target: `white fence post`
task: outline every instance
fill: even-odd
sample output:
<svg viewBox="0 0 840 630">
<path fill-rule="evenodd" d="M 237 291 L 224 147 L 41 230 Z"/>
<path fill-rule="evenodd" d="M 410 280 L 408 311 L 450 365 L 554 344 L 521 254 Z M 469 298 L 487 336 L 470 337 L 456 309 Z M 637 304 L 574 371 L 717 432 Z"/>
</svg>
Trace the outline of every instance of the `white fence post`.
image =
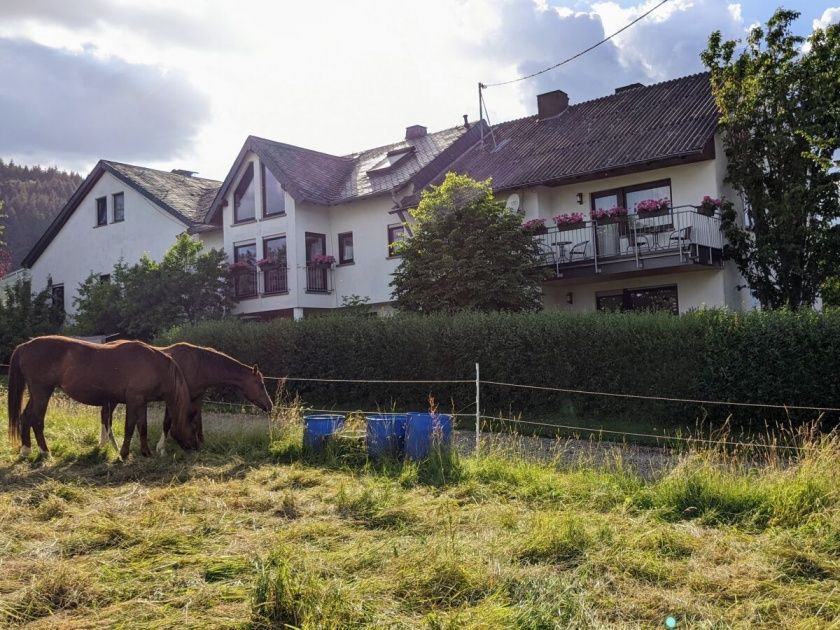
<svg viewBox="0 0 840 630">
<path fill-rule="evenodd" d="M 480 380 L 479 363 L 476 361 L 475 368 L 475 386 L 476 398 L 475 403 L 476 407 L 475 414 L 475 447 L 476 455 L 479 455 L 480 431 L 480 421 L 481 417 L 480 408 Z"/>
</svg>

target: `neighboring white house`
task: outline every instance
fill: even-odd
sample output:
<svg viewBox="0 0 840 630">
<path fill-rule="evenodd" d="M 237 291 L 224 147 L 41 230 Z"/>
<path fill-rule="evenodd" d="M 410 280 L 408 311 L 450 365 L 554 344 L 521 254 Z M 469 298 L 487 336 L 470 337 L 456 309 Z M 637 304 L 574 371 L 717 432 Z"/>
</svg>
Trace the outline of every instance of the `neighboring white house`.
<svg viewBox="0 0 840 630">
<path fill-rule="evenodd" d="M 66 312 L 71 315 L 75 312 L 74 301 L 79 286 L 92 274 L 98 274 L 103 280 L 108 280 L 115 264 L 121 260 L 128 264 L 134 264 L 145 254 L 159 261 L 180 234 L 199 224 L 221 182 L 191 176 L 187 171 L 167 172 L 109 161 L 100 160 L 22 262 L 29 270 L 33 290 L 40 290 L 51 284 L 54 298 L 63 303 Z"/>
<path fill-rule="evenodd" d="M 722 261 L 723 240 L 718 216 L 706 216 L 697 209 L 704 195 L 738 200 L 724 182 L 726 158 L 717 133 L 718 116 L 706 73 L 649 86 L 627 85 L 609 96 L 573 105 L 562 90 L 538 95 L 538 114 L 488 127 L 484 121 L 430 133 L 420 125 L 410 126 L 401 141 L 343 157 L 249 136 L 223 183 L 101 161 L 25 262 L 31 265 L 34 289 L 48 281 L 74 287 L 92 272 L 106 274 L 120 256 L 133 263 L 144 251 L 158 258 L 184 228 L 199 236 L 208 246 L 223 247 L 233 264 L 238 313 L 247 317 L 296 317 L 339 306 L 352 295 L 367 298 L 378 313 L 391 311 L 391 274 L 400 262 L 390 249 L 393 242 L 410 234 L 410 211 L 419 201 L 420 192 L 452 171 L 492 181 L 497 195 L 526 219 L 544 219 L 549 229 L 538 236 L 550 276 L 543 286 L 545 308 L 574 310 L 663 308 L 679 313 L 705 305 L 740 310 L 751 306 L 735 264 Z M 126 225 L 114 225 L 110 214 L 106 225 L 97 229 L 97 199 L 105 199 L 110 211 L 114 194 L 125 194 Z M 668 198 L 668 210 L 654 217 L 636 212 L 639 201 Z M 618 206 L 628 209 L 628 215 L 609 221 L 589 221 L 589 213 Z M 553 216 L 584 214 L 584 223 L 555 228 Z M 163 197 L 164 190 L 175 191 L 180 203 Z M 148 176 L 138 185 L 138 172 Z M 128 225 L 132 214 L 139 223 Z"/>
</svg>

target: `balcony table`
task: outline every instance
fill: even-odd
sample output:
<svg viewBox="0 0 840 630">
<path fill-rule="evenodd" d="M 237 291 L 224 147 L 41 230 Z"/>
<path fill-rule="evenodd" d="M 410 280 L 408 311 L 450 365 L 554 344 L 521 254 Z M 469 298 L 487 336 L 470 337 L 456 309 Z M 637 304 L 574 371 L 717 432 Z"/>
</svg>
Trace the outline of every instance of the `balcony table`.
<svg viewBox="0 0 840 630">
<path fill-rule="evenodd" d="M 558 241 L 554 244 L 558 246 L 558 256 L 560 261 L 562 262 L 566 261 L 566 246 L 571 245 L 572 241 L 565 240 L 563 241 Z"/>
</svg>

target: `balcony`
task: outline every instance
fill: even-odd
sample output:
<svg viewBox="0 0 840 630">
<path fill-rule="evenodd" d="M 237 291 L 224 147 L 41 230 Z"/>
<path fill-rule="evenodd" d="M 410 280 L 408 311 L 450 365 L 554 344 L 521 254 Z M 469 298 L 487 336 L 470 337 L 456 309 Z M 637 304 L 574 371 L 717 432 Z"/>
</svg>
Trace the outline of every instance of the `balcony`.
<svg viewBox="0 0 840 630">
<path fill-rule="evenodd" d="M 694 206 L 678 206 L 661 216 L 642 217 L 631 215 L 603 222 L 587 221 L 571 229 L 552 227 L 544 234 L 534 235 L 542 251 L 543 264 L 553 272 L 556 278 L 583 278 L 601 274 L 615 274 L 676 267 L 697 266 L 720 266 L 724 241 L 720 228 L 720 217 L 700 214 Z"/>
<path fill-rule="evenodd" d="M 233 273 L 232 277 L 234 289 L 234 295 L 236 299 L 244 299 L 256 297 L 258 293 L 257 288 L 257 272 L 255 267 L 251 269 L 238 270 Z"/>
<path fill-rule="evenodd" d="M 332 268 L 329 266 L 309 264 L 305 267 L 306 277 L 306 289 L 307 293 L 321 293 L 326 294 L 332 292 L 332 284 L 331 280 L 332 274 Z"/>
</svg>

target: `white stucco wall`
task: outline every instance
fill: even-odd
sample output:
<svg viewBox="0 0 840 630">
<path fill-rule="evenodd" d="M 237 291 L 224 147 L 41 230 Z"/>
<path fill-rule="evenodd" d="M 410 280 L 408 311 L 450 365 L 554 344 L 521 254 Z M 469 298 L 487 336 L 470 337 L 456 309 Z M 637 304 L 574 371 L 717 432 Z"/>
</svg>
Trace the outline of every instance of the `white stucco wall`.
<svg viewBox="0 0 840 630">
<path fill-rule="evenodd" d="M 69 315 L 75 312 L 73 301 L 79 287 L 91 274 L 110 274 L 115 264 L 121 259 L 128 264 L 136 263 L 144 253 L 156 260 L 160 259 L 175 241 L 178 235 L 186 230 L 186 225 L 106 171 L 100 178 L 31 268 L 32 290 L 38 291 L 46 287 L 50 276 L 54 285 L 63 284 L 65 292 L 65 309 Z M 123 222 L 113 223 L 113 193 L 124 193 L 125 218 Z M 107 197 L 108 223 L 100 227 L 96 226 L 96 198 Z"/>
<path fill-rule="evenodd" d="M 200 232 L 194 235 L 197 239 L 201 241 L 205 250 L 216 249 L 224 249 L 224 236 L 223 231 L 220 227 L 219 229 Z"/>
</svg>

